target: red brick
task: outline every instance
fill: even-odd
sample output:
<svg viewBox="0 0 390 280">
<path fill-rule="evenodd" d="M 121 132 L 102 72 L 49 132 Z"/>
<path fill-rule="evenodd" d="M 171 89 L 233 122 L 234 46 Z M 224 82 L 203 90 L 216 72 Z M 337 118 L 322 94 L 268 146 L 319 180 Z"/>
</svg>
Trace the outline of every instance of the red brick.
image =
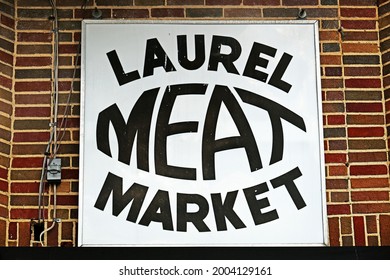
<svg viewBox="0 0 390 280">
<path fill-rule="evenodd" d="M 327 121 L 328 125 L 341 125 L 345 124 L 345 116 L 341 115 L 328 115 L 327 117 Z"/>
<path fill-rule="evenodd" d="M 0 193 L 0 204 L 7 206 L 8 204 L 8 195 L 5 195 Z"/>
<path fill-rule="evenodd" d="M 352 201 L 388 201 L 389 199 L 389 192 L 387 191 L 353 191 L 351 194 Z"/>
<path fill-rule="evenodd" d="M 39 32 L 41 33 L 25 32 L 19 32 L 17 36 L 19 42 L 51 42 L 52 40 L 52 35 L 51 33 L 47 33 Z"/>
<path fill-rule="evenodd" d="M 333 165 L 328 167 L 329 172 L 329 176 L 347 176 L 348 172 L 348 168 L 344 165 L 340 165 L 334 166 Z"/>
<path fill-rule="evenodd" d="M 7 218 L 8 218 L 9 214 L 9 210 L 8 207 L 1 205 L 0 206 L 0 217 Z"/>
<path fill-rule="evenodd" d="M 4 220 L 0 220 L 0 246 L 4 247 L 5 245 L 6 247 L 6 238 L 7 226 L 7 222 Z"/>
<path fill-rule="evenodd" d="M 390 215 L 381 215 L 379 218 L 380 229 L 380 233 L 381 245 L 384 246 L 390 246 Z"/>
<path fill-rule="evenodd" d="M 340 103 L 324 103 L 322 104 L 323 112 L 326 113 L 343 113 L 344 111 L 344 104 Z"/>
<path fill-rule="evenodd" d="M 269 6 L 276 6 L 280 5 L 280 0 L 243 0 L 243 5 L 246 6 L 254 5 Z"/>
<path fill-rule="evenodd" d="M 209 7 L 211 8 L 187 8 L 186 11 L 186 17 L 191 18 L 218 18 L 223 16 L 223 9 L 221 8 L 215 8 Z"/>
<path fill-rule="evenodd" d="M 73 242 L 69 242 L 67 241 L 65 242 L 61 242 L 60 247 L 74 247 L 74 246 Z"/>
<path fill-rule="evenodd" d="M 286 5 L 287 6 L 291 5 L 293 6 L 310 5 L 318 5 L 318 0 L 282 0 L 282 5 Z"/>
<path fill-rule="evenodd" d="M 35 82 L 29 81 L 31 82 L 16 82 L 15 85 L 15 90 L 21 92 L 23 91 L 28 92 L 51 91 L 51 82 L 49 81 L 33 81 Z"/>
<path fill-rule="evenodd" d="M 48 141 L 50 136 L 50 132 L 17 132 L 15 133 L 14 134 L 14 142 L 43 142 Z"/>
<path fill-rule="evenodd" d="M 50 94 L 39 94 L 34 93 L 30 94 L 16 94 L 15 97 L 15 103 L 18 104 L 27 104 L 31 105 L 36 104 L 50 104 L 51 98 Z"/>
<path fill-rule="evenodd" d="M 377 32 L 371 31 L 346 31 L 343 33 L 343 37 L 344 41 L 375 41 L 375 43 L 378 39 L 378 35 Z"/>
<path fill-rule="evenodd" d="M 342 154 L 338 153 L 337 154 L 333 153 L 327 153 L 329 154 L 325 154 L 325 162 L 328 163 L 345 163 L 346 161 L 346 154 Z"/>
<path fill-rule="evenodd" d="M 367 79 L 361 78 L 356 78 L 354 79 L 347 79 L 345 80 L 345 84 L 347 88 L 380 88 L 382 87 L 381 80 L 379 79 L 371 79 L 365 78 Z"/>
<path fill-rule="evenodd" d="M 341 16 L 343 17 L 362 18 L 376 18 L 377 13 L 377 9 L 375 8 L 368 8 L 370 7 L 364 8 L 356 8 L 348 7 L 350 8 L 345 7 L 341 7 L 340 12 Z"/>
<path fill-rule="evenodd" d="M 12 167 L 15 168 L 24 168 L 41 167 L 43 163 L 43 158 L 41 157 L 34 157 L 22 158 L 15 157 L 12 161 Z"/>
<path fill-rule="evenodd" d="M 380 127 L 349 127 L 348 130 L 348 137 L 383 137 L 385 132 L 384 133 L 384 128 Z"/>
<path fill-rule="evenodd" d="M 205 4 L 208 5 L 216 5 L 220 6 L 225 5 L 241 5 L 242 0 L 205 0 Z"/>
<path fill-rule="evenodd" d="M 12 55 L 5 52 L 0 49 L 0 61 L 4 62 L 10 65 L 13 65 L 13 57 Z"/>
<path fill-rule="evenodd" d="M 350 138 L 348 141 L 348 143 L 350 150 L 375 150 L 384 149 L 386 145 L 385 141 L 382 139 L 373 139 L 369 138 L 363 139 L 353 140 L 356 138 Z"/>
<path fill-rule="evenodd" d="M 50 117 L 51 110 L 50 107 L 33 107 L 29 106 L 31 107 L 19 107 L 15 108 L 15 117 Z"/>
<path fill-rule="evenodd" d="M 380 76 L 381 67 L 370 67 L 364 66 L 366 67 L 345 67 L 344 70 L 344 75 L 347 76 Z"/>
<path fill-rule="evenodd" d="M 346 204 L 338 204 L 336 205 L 328 205 L 327 207 L 327 211 L 328 215 L 336 215 L 351 214 L 350 206 Z"/>
<path fill-rule="evenodd" d="M 23 223 L 19 223 L 19 232 L 18 239 L 19 241 L 18 246 L 23 247 L 30 247 L 31 233 L 30 223 L 24 222 Z"/>
<path fill-rule="evenodd" d="M 369 44 L 365 43 L 359 43 L 344 43 L 342 46 L 344 54 L 345 53 L 377 53 L 379 50 L 379 45 L 377 44 L 372 44 L 374 43 Z"/>
<path fill-rule="evenodd" d="M 80 135 L 79 131 L 72 131 L 72 140 L 75 141 L 79 141 L 80 137 Z"/>
<path fill-rule="evenodd" d="M 12 18 L 8 17 L 4 14 L 1 14 L 0 16 L 1 18 L 0 23 L 12 29 L 14 29 L 15 25 L 15 20 Z"/>
<path fill-rule="evenodd" d="M 51 57 L 17 57 L 16 60 L 16 66 L 31 66 L 29 67 L 38 66 L 51 66 L 52 62 L 52 61 Z"/>
<path fill-rule="evenodd" d="M 328 76 L 342 76 L 342 68 L 340 67 L 325 67 L 325 75 Z"/>
<path fill-rule="evenodd" d="M 53 228 L 53 229 L 48 232 L 47 233 L 47 246 L 52 247 L 57 247 L 59 244 L 58 236 L 59 224 L 55 224 Z M 46 225 L 49 227 L 53 224 L 50 222 Z"/>
<path fill-rule="evenodd" d="M 350 167 L 350 171 L 351 175 L 380 175 L 387 174 L 388 170 L 386 165 L 356 165 Z"/>
<path fill-rule="evenodd" d="M 342 88 L 344 87 L 344 83 L 343 79 L 339 78 L 329 79 L 331 78 L 324 78 L 321 80 L 321 84 L 323 88 L 333 89 Z"/>
<path fill-rule="evenodd" d="M 11 171 L 11 180 L 13 180 L 17 181 L 18 180 L 22 181 L 29 180 L 33 180 L 39 178 L 40 178 L 41 172 L 39 169 L 35 170 L 16 169 L 15 169 Z"/>
<path fill-rule="evenodd" d="M 74 195 L 58 195 L 57 198 L 57 205 L 75 206 L 79 205 L 78 204 L 78 196 Z"/>
<path fill-rule="evenodd" d="M 9 239 L 15 239 L 16 241 L 17 237 L 17 223 L 15 222 L 10 222 L 9 225 L 9 231 L 8 233 Z"/>
<path fill-rule="evenodd" d="M 354 245 L 353 242 L 353 238 L 350 236 L 342 236 L 342 246 L 348 246 L 350 247 Z"/>
<path fill-rule="evenodd" d="M 390 213 L 390 202 L 386 202 L 388 203 L 372 203 L 358 204 L 354 204 L 352 205 L 353 213 L 357 214 L 376 213 Z"/>
<path fill-rule="evenodd" d="M 2 86 L 6 87 L 6 88 L 11 90 L 12 88 L 12 80 L 10 78 L 2 76 L 1 74 L 0 77 L 0 86 Z"/>
<path fill-rule="evenodd" d="M 154 17 L 166 18 L 169 17 L 177 17 L 179 18 L 184 17 L 184 9 L 182 9 L 176 8 L 178 9 L 170 8 L 153 8 L 155 9 L 151 9 L 151 16 Z"/>
<path fill-rule="evenodd" d="M 76 44 L 60 44 L 59 49 L 59 53 L 62 54 L 73 54 L 77 53 L 78 49 L 78 45 Z"/>
<path fill-rule="evenodd" d="M 4 179 L 8 178 L 8 169 L 0 166 L 0 178 L 4 178 Z"/>
<path fill-rule="evenodd" d="M 22 45 L 18 45 L 17 48 L 17 53 L 20 54 L 51 54 L 52 52 L 52 46 L 48 44 L 24 44 Z"/>
<path fill-rule="evenodd" d="M 387 156 L 386 152 L 382 151 L 384 152 L 350 152 L 349 155 L 349 162 L 377 162 L 381 161 L 385 162 L 387 160 Z"/>
<path fill-rule="evenodd" d="M 15 143 L 12 150 L 14 155 L 21 155 L 23 156 L 27 154 L 34 155 L 42 155 L 42 151 L 45 151 L 47 145 L 45 144 L 35 144 L 34 142 L 34 145 L 30 144 L 17 144 Z"/>
<path fill-rule="evenodd" d="M 341 65 L 341 56 L 337 55 L 321 55 L 320 57 L 320 61 L 321 65 Z"/>
<path fill-rule="evenodd" d="M 113 18 L 148 18 L 149 16 L 149 11 L 146 9 L 114 9 L 113 12 Z"/>
<path fill-rule="evenodd" d="M 355 244 L 357 246 L 362 246 L 366 245 L 365 238 L 364 217 L 353 217 L 354 230 Z"/>
<path fill-rule="evenodd" d="M 375 216 L 366 216 L 366 221 L 367 233 L 376 233 L 378 232 L 377 223 L 377 217 Z"/>
<path fill-rule="evenodd" d="M 262 9 L 248 8 L 226 8 L 224 12 L 224 16 L 228 18 L 236 18 L 257 17 L 261 16 L 262 11 L 260 10 Z"/>
<path fill-rule="evenodd" d="M 389 187 L 389 183 L 387 178 L 366 178 L 362 179 L 358 178 L 352 178 L 351 181 L 351 187 L 356 189 L 361 188 L 387 188 Z"/>
<path fill-rule="evenodd" d="M 11 192 L 14 193 L 38 193 L 39 189 L 39 183 L 37 182 L 33 183 L 17 182 L 13 182 L 11 185 Z"/>
<path fill-rule="evenodd" d="M 373 20 L 342 20 L 341 22 L 341 26 L 343 26 L 343 28 L 350 29 L 356 29 L 360 30 L 371 29 L 376 29 L 376 25 L 377 21 Z"/>
<path fill-rule="evenodd" d="M 347 192 L 331 192 L 331 202 L 337 203 L 338 202 L 349 202 L 349 193 Z"/>
<path fill-rule="evenodd" d="M 366 245 L 371 246 L 379 246 L 379 243 L 378 236 L 368 236 L 367 238 L 368 240 L 368 244 Z"/>
<path fill-rule="evenodd" d="M 339 0 L 339 5 L 342 6 L 369 6 L 376 7 L 378 1 L 374 0 Z"/>
<path fill-rule="evenodd" d="M 329 189 L 347 189 L 348 187 L 348 181 L 345 179 L 327 179 L 326 182 L 326 188 Z"/>
<path fill-rule="evenodd" d="M 38 209 L 11 209 L 10 211 L 10 215 L 11 219 L 37 219 L 39 215 L 38 214 Z M 47 215 L 47 210 L 45 210 L 46 214 L 44 215 Z"/>
<path fill-rule="evenodd" d="M 73 223 L 67 222 L 63 222 L 62 225 L 62 229 L 61 236 L 63 240 L 72 240 L 73 238 Z"/>
<path fill-rule="evenodd" d="M 341 224 L 341 234 L 351 234 L 352 232 L 352 224 L 351 217 L 342 217 L 340 218 Z"/>
<path fill-rule="evenodd" d="M 383 115 L 374 115 L 360 114 L 358 115 L 348 115 L 347 118 L 347 123 L 350 124 L 370 125 L 380 125 L 384 124 L 384 119 Z"/>
<path fill-rule="evenodd" d="M 339 218 L 335 217 L 333 218 L 328 218 L 329 232 L 330 242 L 330 246 L 340 246 L 340 237 L 339 228 L 340 230 Z"/>
<path fill-rule="evenodd" d="M 0 191 L 7 192 L 8 192 L 8 182 L 6 181 L 0 180 Z"/>
<path fill-rule="evenodd" d="M 79 175 L 79 170 L 75 169 L 63 169 L 62 172 L 62 179 L 77 179 Z"/>
<path fill-rule="evenodd" d="M 332 90 L 330 90 L 326 92 L 326 99 L 327 101 L 344 100 L 344 92 L 342 91 Z"/>
<path fill-rule="evenodd" d="M 383 107 L 382 103 L 347 103 L 346 108 L 348 113 L 349 112 L 357 112 L 355 113 L 362 112 L 383 112 Z"/>
<path fill-rule="evenodd" d="M 79 128 L 80 126 L 80 119 L 78 117 L 76 118 L 67 117 L 69 118 L 66 120 L 67 128 Z M 62 118 L 58 118 L 58 120 L 59 126 L 62 122 Z M 60 112 L 62 111 L 59 112 L 61 113 L 64 111 Z"/>
</svg>

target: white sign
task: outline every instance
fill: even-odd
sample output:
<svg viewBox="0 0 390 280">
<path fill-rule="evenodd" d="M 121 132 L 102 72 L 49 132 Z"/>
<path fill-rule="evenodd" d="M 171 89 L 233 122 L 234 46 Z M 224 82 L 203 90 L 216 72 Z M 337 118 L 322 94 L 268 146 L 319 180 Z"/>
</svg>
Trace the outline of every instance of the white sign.
<svg viewBox="0 0 390 280">
<path fill-rule="evenodd" d="M 92 21 L 83 21 L 82 38 L 82 99 L 80 169 L 79 246 L 194 246 L 227 246 L 328 244 L 325 199 L 320 78 L 317 21 L 263 22 L 210 22 Z"/>
</svg>

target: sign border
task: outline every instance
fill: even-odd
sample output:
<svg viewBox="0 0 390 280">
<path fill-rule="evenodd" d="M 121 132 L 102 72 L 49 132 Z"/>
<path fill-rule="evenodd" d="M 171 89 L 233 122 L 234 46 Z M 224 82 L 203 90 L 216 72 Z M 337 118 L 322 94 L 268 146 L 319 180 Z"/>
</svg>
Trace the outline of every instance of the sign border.
<svg viewBox="0 0 390 280">
<path fill-rule="evenodd" d="M 313 243 L 296 244 L 284 243 L 280 244 L 258 243 L 254 243 L 249 247 L 265 247 L 280 246 L 291 247 L 330 246 L 326 197 L 326 187 L 325 164 L 322 110 L 322 96 L 320 62 L 319 33 L 318 20 L 279 20 L 275 21 L 255 20 L 125 20 L 121 19 L 115 20 L 94 20 L 88 19 L 82 21 L 81 36 L 81 67 L 80 90 L 80 141 L 79 158 L 80 162 L 79 167 L 79 192 L 78 215 L 78 235 L 77 246 L 82 247 L 82 246 L 127 247 L 152 247 L 157 245 L 162 247 L 171 246 L 173 245 L 155 244 L 117 244 L 113 245 L 109 244 L 84 244 L 83 233 L 83 229 L 84 211 L 83 207 L 84 175 L 84 142 L 85 138 L 84 129 L 86 82 L 85 83 L 86 75 L 86 61 L 85 57 L 87 37 L 86 30 L 87 25 L 112 24 L 163 24 L 167 25 L 172 24 L 192 25 L 203 24 L 213 25 L 230 24 L 237 25 L 241 24 L 250 25 L 313 25 L 313 32 L 315 60 L 317 97 L 317 113 L 319 144 L 319 156 L 321 169 L 320 172 L 322 212 L 323 243 Z M 216 244 L 214 245 L 207 245 L 206 247 L 243 247 L 242 244 L 234 244 L 224 245 Z M 176 244 L 177 247 L 203 247 L 206 246 L 201 244 L 189 245 L 184 245 Z"/>
</svg>

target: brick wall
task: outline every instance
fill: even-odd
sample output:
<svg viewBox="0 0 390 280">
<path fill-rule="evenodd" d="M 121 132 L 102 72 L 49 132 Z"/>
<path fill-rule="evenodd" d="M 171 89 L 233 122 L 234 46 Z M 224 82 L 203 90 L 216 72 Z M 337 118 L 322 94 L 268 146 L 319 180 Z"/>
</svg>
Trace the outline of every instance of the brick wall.
<svg viewBox="0 0 390 280">
<path fill-rule="evenodd" d="M 6 245 L 7 238 L 8 218 L 8 205 L 9 195 L 8 172 L 10 164 L 11 119 L 13 110 L 13 106 L 12 102 L 13 98 L 12 94 L 13 84 L 13 68 L 14 60 L 13 56 L 14 50 L 15 23 L 14 18 L 15 13 L 14 2 L 10 0 L 5 1 L 1 0 L 0 3 L 0 246 Z"/>
<path fill-rule="evenodd" d="M 357 1 L 339 0 L 339 21 L 335 21 L 331 29 L 326 28 L 322 20 L 323 33 L 321 38 L 322 48 L 322 63 L 323 75 L 325 139 L 326 147 L 328 210 L 331 245 L 355 245 L 359 246 L 370 245 L 385 245 L 389 232 L 384 230 L 381 224 L 384 215 L 388 215 L 390 209 L 388 180 L 387 149 L 382 84 L 382 77 L 381 56 L 379 43 L 376 1 Z"/>
<path fill-rule="evenodd" d="M 379 12 L 379 22 L 380 34 L 379 32 L 381 50 L 382 54 L 383 74 L 383 84 L 385 104 L 386 115 L 385 116 L 386 120 L 386 124 L 388 147 L 390 147 L 389 143 L 390 129 L 390 117 L 389 113 L 390 109 L 390 65 L 390 1 L 383 1 L 378 1 L 379 5 L 378 14 Z M 382 215 L 380 218 L 381 231 L 384 232 L 382 239 L 384 244 L 390 244 L 390 235 L 387 230 L 390 226 L 390 215 Z"/>
<path fill-rule="evenodd" d="M 71 92 L 73 71 L 76 66 L 77 51 L 80 34 L 80 22 L 83 17 L 90 18 L 95 5 L 103 11 L 103 18 L 150 19 L 229 19 L 276 20 L 296 19 L 299 9 L 305 9 L 309 19 L 319 19 L 324 123 L 327 194 L 331 246 L 368 245 L 390 245 L 390 213 L 387 129 L 385 97 L 390 99 L 388 91 L 390 85 L 388 65 L 389 61 L 387 37 L 389 24 L 388 13 L 390 1 L 379 1 L 379 8 L 376 0 L 190 0 L 90 0 L 85 11 L 81 9 L 82 0 L 57 0 L 59 11 L 60 41 L 60 84 L 60 122 L 70 92 L 71 108 L 66 129 L 59 152 L 63 167 L 63 180 L 58 189 L 58 215 L 63 221 L 48 234 L 46 241 L 49 246 L 76 246 L 78 186 L 79 89 L 79 70 Z M 38 216 L 38 189 L 43 155 L 49 136 L 49 124 L 51 120 L 53 49 L 54 43 L 51 17 L 52 11 L 48 0 L 15 0 L 15 8 L 12 0 L 0 0 L 1 14 L 1 25 L 0 46 L 0 66 L 2 70 L 0 85 L 0 210 L 9 203 L 9 211 L 0 212 L 0 229 L 3 233 L 1 222 L 8 219 L 7 234 L 0 245 L 17 246 L 35 246 L 39 244 L 31 238 L 31 219 L 36 220 Z M 45 218 L 51 219 L 53 214 L 53 189 L 45 186 Z M 13 7 L 16 14 L 15 38 L 13 35 Z M 11 158 L 10 175 L 7 181 L 7 170 Z M 12 137 L 11 157 L 9 155 L 11 133 Z M 13 120 L 11 124 L 9 117 L 13 113 Z M 16 45 L 13 53 L 13 39 Z"/>
</svg>

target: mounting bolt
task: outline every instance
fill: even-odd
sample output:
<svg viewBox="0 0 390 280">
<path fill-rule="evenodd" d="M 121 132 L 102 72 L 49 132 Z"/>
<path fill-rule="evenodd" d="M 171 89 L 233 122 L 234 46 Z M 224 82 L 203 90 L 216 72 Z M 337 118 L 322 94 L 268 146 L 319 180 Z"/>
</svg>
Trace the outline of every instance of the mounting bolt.
<svg viewBox="0 0 390 280">
<path fill-rule="evenodd" d="M 94 19 L 101 19 L 102 17 L 102 11 L 96 7 L 95 8 L 92 12 L 92 15 Z"/>
<path fill-rule="evenodd" d="M 307 13 L 305 9 L 299 9 L 297 17 L 297 19 L 306 19 L 307 17 Z"/>
</svg>

